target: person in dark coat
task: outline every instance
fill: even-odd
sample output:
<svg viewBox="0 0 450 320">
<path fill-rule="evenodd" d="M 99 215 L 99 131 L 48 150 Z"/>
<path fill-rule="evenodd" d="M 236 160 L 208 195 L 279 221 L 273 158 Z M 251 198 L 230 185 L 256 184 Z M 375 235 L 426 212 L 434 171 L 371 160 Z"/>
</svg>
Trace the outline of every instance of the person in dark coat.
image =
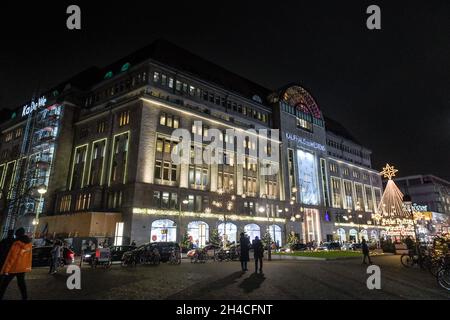
<svg viewBox="0 0 450 320">
<path fill-rule="evenodd" d="M 363 260 L 363 264 L 367 264 L 366 262 L 366 258 L 368 258 L 369 265 L 370 264 L 372 264 L 371 258 L 370 257 L 369 248 L 365 239 L 362 236 L 361 248 L 362 246 Z"/>
<path fill-rule="evenodd" d="M 257 273 L 258 269 L 258 261 L 259 263 L 259 270 L 261 274 L 262 272 L 263 263 L 264 247 L 261 241 L 257 235 L 253 241 L 252 246 L 254 251 L 255 267 L 255 273 Z"/>
<path fill-rule="evenodd" d="M 1 241 L 0 242 L 0 270 L 1 270 L 6 259 L 10 249 L 15 239 L 14 238 L 14 230 L 8 230 L 7 237 Z"/>
<path fill-rule="evenodd" d="M 247 264 L 249 260 L 249 250 L 250 242 L 249 240 L 244 233 L 241 233 L 240 236 L 240 242 L 239 240 L 240 248 L 240 258 L 242 271 L 248 271 L 247 266 Z"/>
</svg>

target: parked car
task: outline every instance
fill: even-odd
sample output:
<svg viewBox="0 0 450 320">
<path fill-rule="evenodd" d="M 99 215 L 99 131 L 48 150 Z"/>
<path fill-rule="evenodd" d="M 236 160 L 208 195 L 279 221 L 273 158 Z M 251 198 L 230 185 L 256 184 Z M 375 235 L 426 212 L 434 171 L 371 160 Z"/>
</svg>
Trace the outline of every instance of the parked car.
<svg viewBox="0 0 450 320">
<path fill-rule="evenodd" d="M 326 251 L 337 250 L 341 250 L 341 245 L 337 242 L 325 242 L 316 249 L 319 251 Z"/>
<path fill-rule="evenodd" d="M 125 252 L 122 256 L 122 266 L 131 266 L 135 265 L 140 262 L 140 259 L 145 249 L 146 245 L 142 245 L 130 251 Z"/>
<path fill-rule="evenodd" d="M 51 256 L 52 246 L 44 246 L 42 247 L 34 247 L 32 250 L 32 267 L 43 267 L 50 266 L 51 260 Z M 75 254 L 71 249 L 64 247 L 63 252 L 60 263 L 62 265 L 69 265 L 74 263 Z"/>
<path fill-rule="evenodd" d="M 156 246 L 160 254 L 161 258 L 161 262 L 165 262 L 169 261 L 172 250 L 179 251 L 181 250 L 179 244 L 175 242 L 154 242 L 156 243 L 152 243 L 149 245 Z"/>
<path fill-rule="evenodd" d="M 356 250 L 361 250 L 362 248 L 362 244 L 360 243 L 354 243 L 350 245 L 349 249 L 351 250 L 358 251 Z"/>
<path fill-rule="evenodd" d="M 121 261 L 124 254 L 127 252 L 137 249 L 137 247 L 135 246 L 127 245 L 123 245 L 121 246 L 112 246 L 110 247 L 111 253 L 111 260 L 112 262 Z M 94 258 L 97 252 L 93 251 L 86 251 L 83 255 L 83 260 L 84 262 L 89 264 L 92 262 L 92 258 Z"/>
<path fill-rule="evenodd" d="M 133 250 L 136 249 L 136 246 L 127 245 L 123 245 L 121 246 L 113 246 L 109 249 L 111 249 L 111 258 L 112 262 L 119 261 L 123 260 L 122 259 L 122 257 L 125 253 Z"/>
<path fill-rule="evenodd" d="M 295 243 L 290 246 L 290 249 L 293 251 L 304 251 L 308 249 L 306 244 L 302 243 Z"/>
</svg>

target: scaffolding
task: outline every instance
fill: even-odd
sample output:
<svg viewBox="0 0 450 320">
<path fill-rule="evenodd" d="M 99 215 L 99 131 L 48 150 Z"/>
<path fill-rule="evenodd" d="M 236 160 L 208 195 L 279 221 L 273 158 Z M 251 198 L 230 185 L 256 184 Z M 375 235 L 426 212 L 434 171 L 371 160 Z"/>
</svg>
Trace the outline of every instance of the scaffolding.
<svg viewBox="0 0 450 320">
<path fill-rule="evenodd" d="M 62 106 L 57 104 L 46 106 L 44 102 L 40 107 L 37 107 L 27 115 L 26 125 L 24 130 L 21 148 L 9 193 L 7 220 L 3 232 L 3 236 L 10 229 L 14 229 L 17 221 L 19 217 L 34 215 L 33 225 L 37 225 L 39 214 L 44 210 L 44 195 L 47 191 L 54 161 L 57 142 L 62 114 Z"/>
</svg>

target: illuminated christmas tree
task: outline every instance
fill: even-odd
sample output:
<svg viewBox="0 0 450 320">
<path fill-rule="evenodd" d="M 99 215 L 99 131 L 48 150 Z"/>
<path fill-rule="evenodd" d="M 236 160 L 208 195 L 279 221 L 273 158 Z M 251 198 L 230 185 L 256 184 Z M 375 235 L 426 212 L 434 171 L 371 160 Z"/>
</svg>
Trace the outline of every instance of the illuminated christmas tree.
<svg viewBox="0 0 450 320">
<path fill-rule="evenodd" d="M 394 167 L 387 164 L 381 173 L 383 177 L 388 179 L 387 184 L 382 196 L 377 212 L 373 217 L 378 223 L 388 228 L 388 232 L 390 236 L 399 237 L 414 236 L 414 224 L 410 214 L 406 209 L 403 203 L 403 194 L 392 179 L 398 171 Z"/>
<path fill-rule="evenodd" d="M 383 169 L 381 173 L 384 178 L 388 178 L 388 181 L 380 202 L 378 209 L 378 213 L 382 214 L 384 217 L 395 218 L 405 218 L 409 216 L 409 213 L 404 209 L 403 200 L 403 195 L 392 179 L 398 171 L 394 167 L 387 164 Z"/>
</svg>

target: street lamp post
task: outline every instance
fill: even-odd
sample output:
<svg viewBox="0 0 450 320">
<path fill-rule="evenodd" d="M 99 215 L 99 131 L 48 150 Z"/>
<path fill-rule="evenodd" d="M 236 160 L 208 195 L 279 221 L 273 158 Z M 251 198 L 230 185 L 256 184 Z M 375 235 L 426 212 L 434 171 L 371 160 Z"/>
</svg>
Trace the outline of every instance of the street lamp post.
<svg viewBox="0 0 450 320">
<path fill-rule="evenodd" d="M 179 206 L 178 224 L 178 229 L 177 227 L 178 235 L 178 241 L 181 249 L 182 242 L 181 225 L 182 208 L 182 204 L 186 205 L 190 202 L 186 199 L 182 200 L 184 201 L 180 201 Z"/>
<path fill-rule="evenodd" d="M 34 239 L 37 231 L 37 227 L 39 223 L 39 218 L 40 214 L 42 211 L 42 204 L 44 195 L 47 193 L 47 187 L 44 185 L 40 185 L 37 190 L 37 191 L 39 194 L 39 201 L 37 209 L 35 218 L 32 223 L 34 227 L 32 238 Z"/>
<path fill-rule="evenodd" d="M 227 214 L 226 209 L 227 211 L 230 207 L 229 203 L 227 203 L 225 209 L 224 207 L 223 216 L 223 236 L 222 245 L 224 249 L 226 248 L 227 236 L 226 232 L 227 224 Z M 213 206 L 214 206 L 219 209 L 223 208 L 224 202 L 224 197 L 225 189 L 221 188 L 217 190 L 217 191 L 220 201 L 213 201 Z"/>
<path fill-rule="evenodd" d="M 268 251 L 268 260 L 271 261 L 271 244 L 269 244 Z M 261 214 L 265 212 L 265 208 L 263 206 L 259 206 L 258 210 Z M 270 235 L 269 228 L 270 223 L 269 216 L 270 215 L 267 215 L 268 218 L 267 233 L 268 231 Z"/>
<path fill-rule="evenodd" d="M 358 234 L 360 238 L 362 238 L 361 235 L 361 226 L 360 228 L 361 222 L 361 218 L 363 218 L 363 215 L 362 214 L 358 214 Z M 363 239 L 360 239 L 360 243 L 362 240 Z"/>
<path fill-rule="evenodd" d="M 362 216 L 359 212 L 358 217 L 358 241 L 361 242 L 362 238 L 361 240 L 360 227 L 360 220 Z M 360 208 L 360 203 L 358 200 L 356 203 L 356 208 L 355 206 L 356 211 L 360 212 L 361 206 Z"/>
</svg>

